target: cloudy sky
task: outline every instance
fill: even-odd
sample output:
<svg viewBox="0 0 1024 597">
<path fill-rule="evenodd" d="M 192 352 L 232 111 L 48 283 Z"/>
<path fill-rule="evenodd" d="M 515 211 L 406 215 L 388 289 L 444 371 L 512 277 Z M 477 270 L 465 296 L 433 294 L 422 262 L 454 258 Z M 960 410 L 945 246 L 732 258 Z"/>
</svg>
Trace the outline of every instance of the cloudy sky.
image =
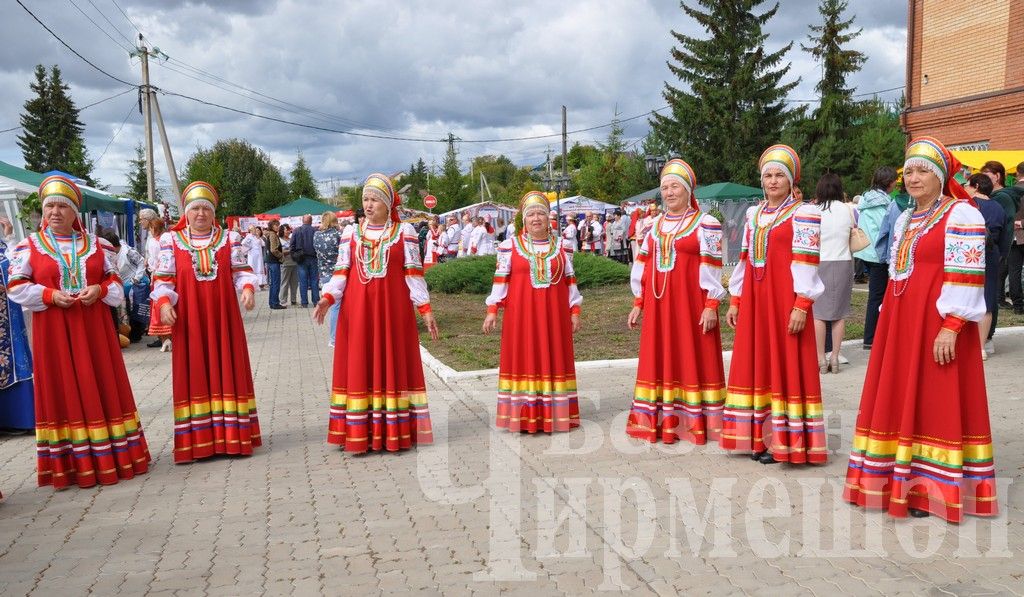
<svg viewBox="0 0 1024 597">
<path fill-rule="evenodd" d="M 153 85 L 162 89 L 275 118 L 331 129 L 412 140 L 377 139 L 316 130 L 264 120 L 164 94 L 159 100 L 179 170 L 196 147 L 207 147 L 219 139 L 241 137 L 264 149 L 285 172 L 301 150 L 318 179 L 350 182 L 370 172 L 403 170 L 419 157 L 440 165 L 449 131 L 462 140 L 458 145 L 464 165 L 475 155 L 504 153 L 520 164 L 541 164 L 547 149 L 561 149 L 558 137 L 511 142 L 507 139 L 560 133 L 560 105 L 567 105 L 570 131 L 606 124 L 617 114 L 625 119 L 665 105 L 660 92 L 670 74 L 666 65 L 673 42 L 670 30 L 703 35 L 673 0 L 573 0 L 557 3 L 540 0 L 406 0 L 400 3 L 370 0 L 20 0 L 76 51 L 110 74 L 133 83 L 140 79 L 140 63 L 127 54 L 139 31 L 171 59 L 149 61 Z M 0 131 L 17 125 L 36 63 L 60 65 L 78 107 L 116 95 L 130 88 L 93 69 L 66 49 L 14 2 L 7 5 L 0 28 Z M 851 82 L 860 94 L 900 87 L 905 82 L 906 4 L 889 0 L 850 0 L 850 10 L 863 32 L 853 45 L 869 57 L 863 69 Z M 134 93 L 127 93 L 82 111 L 88 148 L 102 183 L 123 185 L 128 160 L 145 134 Z M 811 100 L 820 69 L 799 46 L 818 17 L 812 0 L 785 0 L 767 30 L 771 48 L 797 41 L 787 58 L 792 64 L 789 80 L 801 79 L 790 100 Z M 23 166 L 14 131 L 0 134 L 0 160 Z M 608 134 L 605 128 L 570 135 L 570 142 L 598 142 Z M 647 133 L 646 117 L 627 122 L 626 135 L 634 140 Z M 162 153 L 157 149 L 158 176 L 166 183 Z M 900 90 L 881 94 L 886 101 L 897 98 Z"/>
</svg>

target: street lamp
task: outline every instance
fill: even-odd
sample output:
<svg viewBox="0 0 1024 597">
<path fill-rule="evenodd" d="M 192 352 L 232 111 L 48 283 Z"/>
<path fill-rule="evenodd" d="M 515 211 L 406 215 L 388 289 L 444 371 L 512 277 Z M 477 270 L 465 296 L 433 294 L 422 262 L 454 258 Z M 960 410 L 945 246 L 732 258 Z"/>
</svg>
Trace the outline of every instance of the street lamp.
<svg viewBox="0 0 1024 597">
<path fill-rule="evenodd" d="M 647 170 L 653 177 L 657 177 L 668 160 L 663 156 L 647 155 L 645 158 L 645 165 Z"/>
</svg>

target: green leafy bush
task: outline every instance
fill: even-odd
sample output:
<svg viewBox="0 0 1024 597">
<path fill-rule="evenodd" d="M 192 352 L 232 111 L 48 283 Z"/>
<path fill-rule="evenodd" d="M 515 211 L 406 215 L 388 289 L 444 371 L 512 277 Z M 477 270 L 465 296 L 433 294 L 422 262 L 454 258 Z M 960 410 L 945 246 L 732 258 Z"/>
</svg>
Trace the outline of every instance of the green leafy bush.
<svg viewBox="0 0 1024 597">
<path fill-rule="evenodd" d="M 467 293 L 474 294 L 486 294 L 490 292 L 497 259 L 493 256 L 467 257 L 436 265 L 426 272 L 425 277 L 430 291 L 451 294 Z M 577 253 L 573 260 L 578 287 L 582 289 L 628 282 L 630 273 L 628 266 L 601 256 L 584 253 Z"/>
</svg>

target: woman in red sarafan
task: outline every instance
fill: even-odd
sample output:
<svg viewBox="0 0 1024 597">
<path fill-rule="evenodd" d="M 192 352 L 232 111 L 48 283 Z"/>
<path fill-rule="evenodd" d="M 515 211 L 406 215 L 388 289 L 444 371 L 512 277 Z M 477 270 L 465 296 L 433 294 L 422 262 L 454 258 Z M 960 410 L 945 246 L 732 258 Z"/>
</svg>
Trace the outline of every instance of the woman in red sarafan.
<svg viewBox="0 0 1024 597">
<path fill-rule="evenodd" d="M 398 451 L 433 442 L 414 308 L 418 310 L 433 339 L 439 338 L 439 332 L 431 311 L 419 253 L 418 236 L 410 224 L 400 224 L 397 210 L 400 199 L 390 178 L 382 174 L 371 174 L 363 185 L 363 207 L 366 217 L 362 223 L 348 226 L 343 233 L 333 277 L 321 290 L 321 298 L 314 312 L 315 319 L 322 324 L 328 309 L 335 303 L 341 303 L 337 326 L 328 443 L 342 446 L 348 452 Z"/>
<path fill-rule="evenodd" d="M 627 435 L 652 442 L 674 443 L 681 437 L 699 446 L 719 438 L 725 394 L 725 384 L 720 331 L 718 324 L 718 306 L 725 293 L 721 280 L 722 252 L 722 227 L 713 216 L 701 213 L 693 192 L 696 187 L 696 176 L 689 164 L 678 158 L 666 163 L 661 175 L 661 194 L 667 211 L 655 220 L 640 249 L 631 271 L 631 286 L 636 300 L 627 322 L 633 330 L 643 313 L 638 370 L 632 405 L 626 429 Z"/>
<path fill-rule="evenodd" d="M 847 501 L 867 508 L 884 509 L 893 517 L 938 515 L 949 522 L 961 522 L 963 515 L 996 516 L 997 508 L 992 444 L 980 340 L 976 323 L 985 315 L 984 285 L 986 228 L 983 217 L 953 177 L 961 165 L 939 141 L 927 137 L 915 140 L 907 148 L 903 182 L 917 206 L 897 218 L 890 262 L 890 274 L 864 385 L 843 496 Z"/>
<path fill-rule="evenodd" d="M 83 198 L 75 183 L 58 175 L 45 178 L 38 190 L 43 212 L 43 226 L 16 246 L 11 259 L 8 297 L 34 313 L 32 329 L 38 483 L 62 489 L 76 483 L 80 487 L 114 483 L 147 472 L 150 458 L 109 308 L 123 302 L 123 286 L 115 270 L 116 253 L 110 244 L 83 230 L 77 214 Z"/>
<path fill-rule="evenodd" d="M 219 200 L 215 189 L 207 183 L 198 181 L 187 186 L 182 195 L 182 217 L 172 230 L 162 236 L 158 269 L 154 276 L 153 301 L 163 323 L 172 327 L 173 417 L 175 421 L 174 458 L 175 463 L 186 463 L 220 454 L 249 456 L 261 444 L 260 429 L 256 411 L 253 382 L 244 327 L 238 302 L 238 293 L 247 311 L 254 307 L 254 290 L 258 281 L 247 262 L 237 233 L 216 226 L 214 214 Z"/>
<path fill-rule="evenodd" d="M 521 233 L 502 242 L 497 249 L 497 265 L 491 293 L 486 299 L 487 315 L 483 324 L 483 333 L 490 333 L 497 325 L 499 308 L 505 311 L 500 353 L 496 426 L 515 432 L 552 432 L 567 431 L 580 425 L 572 335 L 580 329 L 580 306 L 583 301 L 576 285 L 571 253 L 563 249 L 560 236 L 548 226 L 549 202 L 543 193 L 532 191 L 525 194 L 520 203 L 522 220 L 516 227 Z"/>
<path fill-rule="evenodd" d="M 774 145 L 763 153 L 758 163 L 766 201 L 747 210 L 740 259 L 728 283 L 732 299 L 726 321 L 736 330 L 730 369 L 720 445 L 726 450 L 751 452 L 752 458 L 768 465 L 777 462 L 824 464 L 828 459 L 814 327 L 810 325 L 813 301 L 825 291 L 817 272 L 819 258 L 820 215 L 814 206 L 801 203 L 793 194 L 800 177 L 800 159 L 793 149 L 784 145 Z"/>
</svg>

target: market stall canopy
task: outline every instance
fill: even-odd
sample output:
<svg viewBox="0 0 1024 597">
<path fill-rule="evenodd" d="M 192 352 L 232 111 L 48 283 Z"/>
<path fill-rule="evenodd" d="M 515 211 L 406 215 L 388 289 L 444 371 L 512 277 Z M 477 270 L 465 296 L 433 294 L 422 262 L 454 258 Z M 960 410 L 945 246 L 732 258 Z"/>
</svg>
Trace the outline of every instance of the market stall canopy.
<svg viewBox="0 0 1024 597">
<path fill-rule="evenodd" d="M 293 216 L 314 215 L 319 215 L 326 211 L 339 212 L 338 206 L 328 204 L 306 197 L 299 197 L 298 199 L 268 211 L 263 215 L 273 215 L 285 217 Z"/>
<path fill-rule="evenodd" d="M 963 165 L 968 167 L 974 172 L 978 172 L 987 161 L 997 161 L 1003 165 L 1007 174 L 1014 174 L 1018 164 L 1024 162 L 1024 150 L 982 151 L 951 150 L 951 152 Z"/>
<path fill-rule="evenodd" d="M 560 209 L 563 214 L 569 213 L 593 212 L 597 215 L 618 209 L 619 206 L 583 196 L 578 195 L 571 197 L 566 197 L 552 204 L 551 209 L 556 210 Z"/>
<path fill-rule="evenodd" d="M 703 186 L 698 186 L 695 193 L 696 197 L 699 201 L 739 201 L 753 199 L 763 199 L 763 190 L 759 188 L 728 182 L 722 182 Z"/>
<path fill-rule="evenodd" d="M 763 199 L 763 191 L 759 188 L 728 182 L 721 182 L 698 187 L 695 194 L 699 201 L 721 202 L 726 201 L 744 201 L 752 199 Z M 652 189 L 625 199 L 630 203 L 640 203 L 652 200 L 661 200 L 660 187 Z"/>
<path fill-rule="evenodd" d="M 156 210 L 155 206 L 129 199 L 122 199 L 100 190 L 81 184 L 79 186 L 83 195 L 83 199 L 80 211 L 84 213 L 96 211 L 103 211 L 118 214 L 122 214 L 148 207 Z M 57 174 L 74 179 L 77 178 L 62 172 L 54 171 L 43 174 L 20 168 L 4 162 L 0 161 L 0 182 L 28 194 L 37 191 L 39 185 L 48 175 Z"/>
<path fill-rule="evenodd" d="M 518 210 L 514 207 L 489 201 L 485 201 L 463 207 L 443 213 L 438 216 L 443 223 L 448 216 L 455 216 L 461 220 L 463 213 L 468 213 L 471 217 L 482 216 L 491 216 L 493 221 L 501 221 L 506 222 L 511 221 Z"/>
</svg>

